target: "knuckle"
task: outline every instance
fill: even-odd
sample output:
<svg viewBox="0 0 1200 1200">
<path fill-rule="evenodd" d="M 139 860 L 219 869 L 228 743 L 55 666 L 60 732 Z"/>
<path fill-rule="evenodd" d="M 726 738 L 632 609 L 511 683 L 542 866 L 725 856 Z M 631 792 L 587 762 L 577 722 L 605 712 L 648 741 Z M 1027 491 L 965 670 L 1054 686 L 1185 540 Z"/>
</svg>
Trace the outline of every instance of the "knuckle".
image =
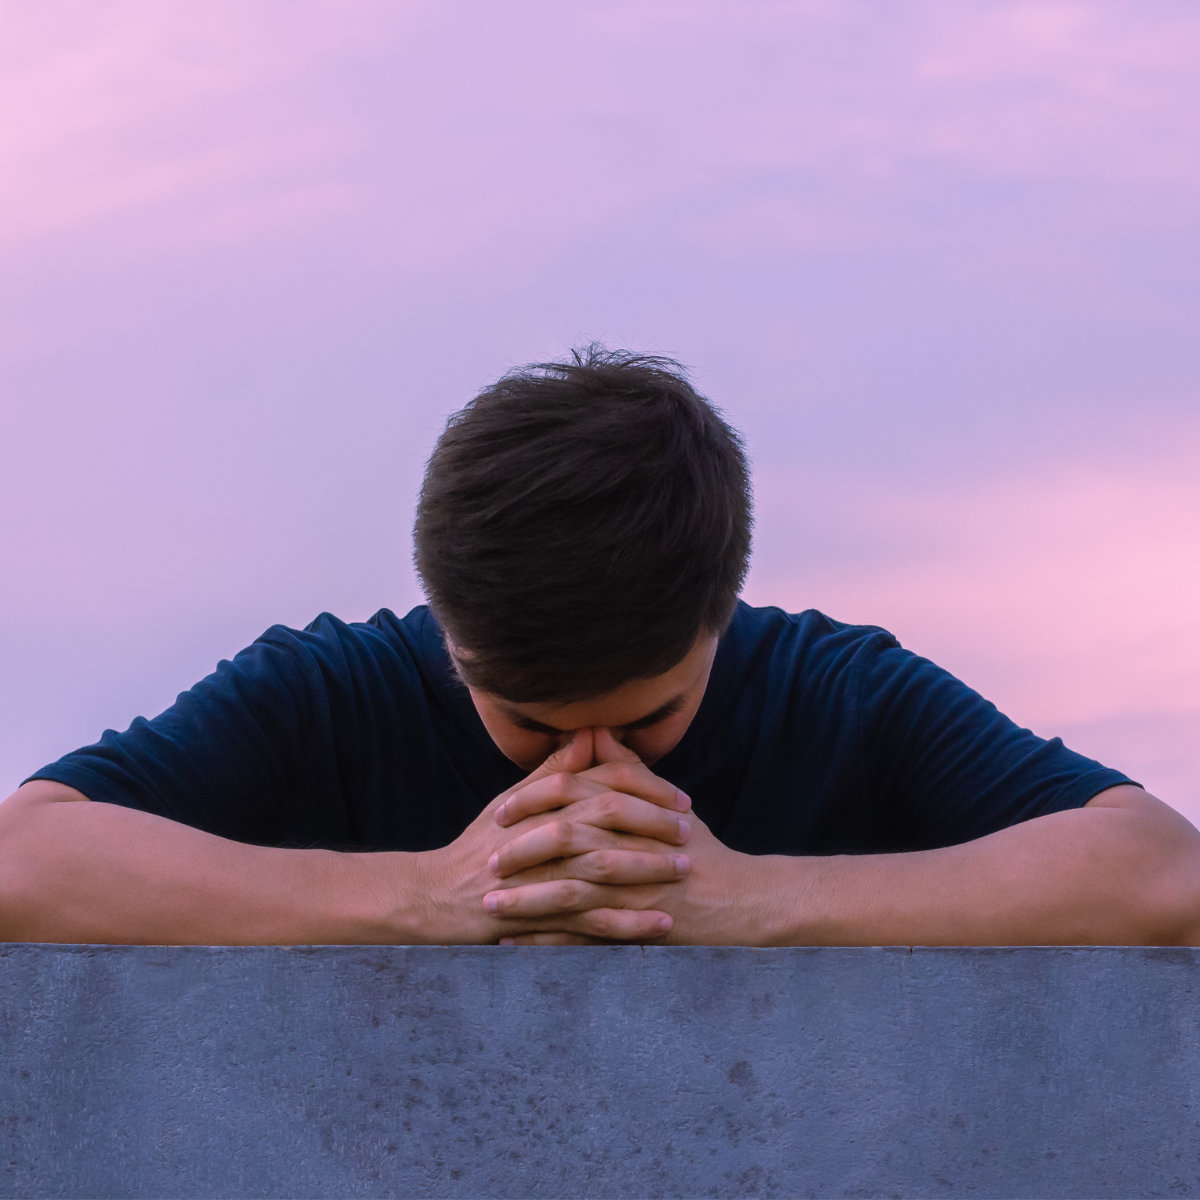
<svg viewBox="0 0 1200 1200">
<path fill-rule="evenodd" d="M 620 861 L 616 852 L 601 850 L 593 853 L 590 861 L 591 873 L 597 881 L 609 881 L 618 874 Z"/>
<path fill-rule="evenodd" d="M 555 821 L 551 828 L 552 849 L 559 852 L 560 856 L 573 847 L 575 840 L 575 829 L 573 823 L 564 820 Z"/>
<path fill-rule="evenodd" d="M 557 882 L 554 887 L 552 896 L 553 902 L 560 910 L 568 910 L 574 907 L 580 900 L 584 885 L 580 880 L 566 879 Z"/>
<path fill-rule="evenodd" d="M 610 937 L 616 935 L 617 925 L 615 914 L 608 910 L 598 910 L 588 915 L 592 934 L 599 937 Z"/>
<path fill-rule="evenodd" d="M 636 781 L 636 772 L 630 764 L 622 763 L 613 764 L 612 775 L 613 782 L 620 788 L 626 788 L 634 785 Z"/>
<path fill-rule="evenodd" d="M 605 793 L 599 798 L 597 803 L 598 815 L 606 819 L 614 819 L 620 816 L 624 805 L 623 800 L 619 793 L 610 791 Z"/>
</svg>

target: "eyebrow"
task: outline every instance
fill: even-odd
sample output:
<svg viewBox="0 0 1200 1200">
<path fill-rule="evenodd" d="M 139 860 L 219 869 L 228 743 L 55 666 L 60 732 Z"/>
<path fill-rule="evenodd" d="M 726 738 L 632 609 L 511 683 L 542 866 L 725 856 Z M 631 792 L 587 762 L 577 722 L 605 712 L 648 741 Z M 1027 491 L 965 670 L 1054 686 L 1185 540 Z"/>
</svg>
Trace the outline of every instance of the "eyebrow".
<svg viewBox="0 0 1200 1200">
<path fill-rule="evenodd" d="M 683 706 L 685 698 L 681 693 L 646 715 L 633 721 L 616 727 L 625 732 L 637 731 L 653 726 L 678 712 Z M 535 720 L 504 708 L 505 715 L 517 726 L 527 731 L 552 735 L 559 735 L 570 732 Z"/>
</svg>

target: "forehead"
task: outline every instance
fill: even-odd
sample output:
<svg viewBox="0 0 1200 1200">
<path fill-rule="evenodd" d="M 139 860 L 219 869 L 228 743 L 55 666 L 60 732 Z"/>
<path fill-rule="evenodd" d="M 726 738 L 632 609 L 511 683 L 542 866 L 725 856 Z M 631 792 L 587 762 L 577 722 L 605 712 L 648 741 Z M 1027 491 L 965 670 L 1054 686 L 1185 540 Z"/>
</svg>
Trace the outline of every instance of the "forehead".
<svg viewBox="0 0 1200 1200">
<path fill-rule="evenodd" d="M 564 704 L 544 703 L 516 703 L 493 697 L 492 702 L 509 720 L 523 724 L 531 722 L 559 732 L 592 726 L 616 728 L 627 727 L 667 713 L 684 704 L 694 689 L 704 687 L 717 639 L 699 639 L 685 658 L 664 674 L 647 679 L 630 681 L 604 696 Z"/>
<path fill-rule="evenodd" d="M 684 705 L 685 695 L 679 692 L 664 699 L 649 696 L 640 703 L 632 697 L 628 702 L 615 702 L 610 698 L 558 706 L 548 705 L 517 705 L 503 701 L 497 702 L 497 706 L 510 721 L 521 726 L 546 732 L 559 733 L 591 726 L 602 726 L 612 728 L 628 728 L 651 724 L 678 711 Z"/>
</svg>

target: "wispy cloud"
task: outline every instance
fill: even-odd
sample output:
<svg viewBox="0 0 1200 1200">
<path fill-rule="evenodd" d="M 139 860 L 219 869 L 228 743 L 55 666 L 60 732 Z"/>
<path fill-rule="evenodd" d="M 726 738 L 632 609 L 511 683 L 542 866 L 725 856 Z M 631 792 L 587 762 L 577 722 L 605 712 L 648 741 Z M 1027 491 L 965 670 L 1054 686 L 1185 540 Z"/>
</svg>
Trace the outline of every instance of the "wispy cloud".
<svg viewBox="0 0 1200 1200">
<path fill-rule="evenodd" d="M 181 5 L 149 0 L 0 0 L 0 533 L 5 545 L 0 654 L 22 666 L 0 697 L 0 766 L 9 776 L 171 695 L 268 621 L 416 599 L 402 546 L 419 465 L 442 418 L 490 373 L 595 333 L 681 355 L 747 431 L 759 464 L 761 521 L 752 597 L 885 625 L 1036 727 L 1134 746 L 1200 804 L 1200 770 L 1185 735 L 1200 704 L 1200 491 L 1200 366 L 1200 9 L 1190 0 L 996 0 L 850 4 L 827 0 L 505 0 L 215 0 Z M 66 627 L 79 637 L 53 671 L 29 647 L 66 646 Z M 179 628 L 217 630 L 195 647 Z"/>
</svg>

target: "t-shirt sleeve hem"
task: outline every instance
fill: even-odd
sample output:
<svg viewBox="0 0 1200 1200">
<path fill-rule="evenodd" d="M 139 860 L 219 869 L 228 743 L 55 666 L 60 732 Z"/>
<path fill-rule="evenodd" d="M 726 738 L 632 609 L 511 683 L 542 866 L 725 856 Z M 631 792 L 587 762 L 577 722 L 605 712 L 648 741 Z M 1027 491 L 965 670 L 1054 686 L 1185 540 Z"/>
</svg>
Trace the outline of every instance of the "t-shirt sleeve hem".
<svg viewBox="0 0 1200 1200">
<path fill-rule="evenodd" d="M 38 780 L 57 782 L 75 789 L 94 802 L 110 803 L 142 811 L 148 811 L 116 783 L 102 775 L 77 765 L 53 764 L 39 770 L 23 780 L 22 784 Z"/>
<path fill-rule="evenodd" d="M 1112 787 L 1124 785 L 1130 785 L 1145 789 L 1143 785 L 1131 779 L 1120 772 L 1110 768 L 1097 768 L 1073 779 L 1054 796 L 1041 810 L 1038 815 L 1044 815 L 1083 807 L 1098 794 Z"/>
</svg>

